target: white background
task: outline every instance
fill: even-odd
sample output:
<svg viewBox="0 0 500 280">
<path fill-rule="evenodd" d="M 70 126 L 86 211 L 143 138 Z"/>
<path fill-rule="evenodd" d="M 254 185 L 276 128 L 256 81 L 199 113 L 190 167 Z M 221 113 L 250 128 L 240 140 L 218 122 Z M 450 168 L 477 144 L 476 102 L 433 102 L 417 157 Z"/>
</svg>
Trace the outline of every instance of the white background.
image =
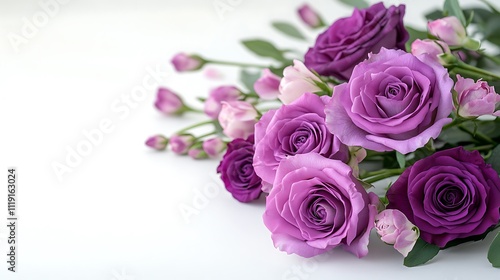
<svg viewBox="0 0 500 280">
<path fill-rule="evenodd" d="M 442 251 L 429 265 L 409 269 L 403 266 L 401 256 L 372 235 L 369 255 L 361 260 L 339 249 L 328 255 L 307 260 L 293 255 L 289 256 L 273 247 L 270 234 L 261 221 L 265 200 L 250 204 L 239 204 L 226 192 L 215 174 L 218 160 L 194 161 L 188 158 L 148 150 L 144 145 L 145 138 L 156 133 L 169 134 L 201 118 L 191 115 L 181 118 L 167 118 L 153 108 L 155 89 L 146 91 L 144 99 L 125 106 L 124 98 L 130 98 L 134 89 L 157 68 L 163 73 L 158 83 L 181 93 L 192 103 L 195 96 L 204 96 L 215 86 L 234 83 L 237 75 L 228 67 L 215 68 L 224 73 L 224 78 L 208 80 L 202 72 L 182 75 L 175 72 L 169 62 L 172 55 L 180 51 L 196 52 L 212 58 L 251 62 L 256 59 L 237 43 L 242 38 L 269 37 L 280 47 L 305 51 L 308 45 L 286 38 L 271 29 L 270 20 L 286 20 L 300 25 L 295 10 L 304 1 L 219 0 L 234 7 L 220 15 L 214 8 L 214 0 L 192 0 L 176 1 L 146 0 L 98 1 L 70 0 L 50 16 L 47 23 L 38 25 L 16 49 L 8 39 L 15 34 L 21 36 L 24 27 L 43 11 L 40 4 L 49 1 L 0 0 L 0 174 L 12 165 L 18 168 L 18 181 L 18 273 L 7 272 L 6 259 L 6 182 L 0 182 L 0 279 L 72 280 L 233 279 L 498 279 L 500 271 L 490 267 L 486 257 L 491 235 L 483 242 Z M 98 129 L 101 121 L 107 119 L 112 122 L 112 129 L 59 181 L 52 167 L 55 162 L 65 164 L 69 149 L 74 149 L 86 139 L 83 132 Z M 390 3 L 407 2 L 406 22 L 419 27 L 426 26 L 421 13 L 442 5 L 441 1 L 422 1 L 386 1 Z M 310 1 L 328 22 L 351 13 L 350 8 L 331 0 Z M 195 207 L 198 214 L 185 218 L 178 207 Z M 212 190 L 211 196 L 202 205 L 198 194 Z M 478 5 L 479 1 L 460 1 Z M 315 34 L 309 33 L 312 42 Z"/>
</svg>

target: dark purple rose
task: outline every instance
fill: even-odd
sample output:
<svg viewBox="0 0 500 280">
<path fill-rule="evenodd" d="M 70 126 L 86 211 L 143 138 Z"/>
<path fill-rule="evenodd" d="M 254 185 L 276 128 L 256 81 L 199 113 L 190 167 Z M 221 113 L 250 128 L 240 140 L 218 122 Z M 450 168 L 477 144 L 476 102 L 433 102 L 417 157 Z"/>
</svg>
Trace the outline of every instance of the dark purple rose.
<svg viewBox="0 0 500 280">
<path fill-rule="evenodd" d="M 272 182 L 274 182 L 276 171 L 281 160 L 289 156 L 313 152 L 328 158 L 341 160 L 345 162 L 349 161 L 349 152 L 347 147 L 343 144 L 332 134 L 328 130 L 325 124 L 325 118 L 324 107 L 330 98 L 326 96 L 320 97 L 314 94 L 306 93 L 289 105 L 284 105 L 277 110 L 271 110 L 264 114 L 260 120 L 255 126 L 255 140 L 256 144 L 255 149 L 254 165 L 256 173 L 263 179 L 263 190 L 269 193 Z"/>
<path fill-rule="evenodd" d="M 343 162 L 326 158 L 314 153 L 309 153 L 288 157 L 280 162 L 273 188 L 266 200 L 266 208 L 263 218 L 266 227 L 271 231 L 274 244 L 279 249 L 288 253 L 293 253 L 305 257 L 311 257 L 325 252 L 339 246 L 361 258 L 368 253 L 369 232 L 373 229 L 379 198 L 373 193 L 367 193 L 359 181 L 353 176 L 352 169 Z"/>
<path fill-rule="evenodd" d="M 412 223 L 419 227 L 421 238 L 427 242 L 443 247 L 452 240 L 481 235 L 500 221 L 500 179 L 498 174 L 490 165 L 486 164 L 478 151 L 469 152 L 459 147 L 441 151 L 418 161 L 407 169 L 390 188 L 387 193 L 389 203 L 388 208 L 397 209 L 404 213 Z"/>
<path fill-rule="evenodd" d="M 254 146 L 254 136 L 252 135 L 245 139 L 237 138 L 228 144 L 226 152 L 217 169 L 217 172 L 221 174 L 221 178 L 226 188 L 232 195 L 236 199 L 241 202 L 249 202 L 258 198 L 261 193 L 261 179 L 255 174 L 253 166 Z"/>
<path fill-rule="evenodd" d="M 428 55 L 415 56 L 400 50 L 390 50 L 382 48 L 379 54 L 370 55 L 368 59 L 355 67 L 349 82 L 335 87 L 333 97 L 326 107 L 326 123 L 331 132 L 337 136 L 344 144 L 382 152 L 395 150 L 401 153 L 406 154 L 424 146 L 430 139 L 438 137 L 444 125 L 452 121 L 449 116 L 453 109 L 453 103 L 451 91 L 453 84 L 447 70 L 432 57 Z"/>
<path fill-rule="evenodd" d="M 348 80 L 355 65 L 367 58 L 368 52 L 378 53 L 381 47 L 392 49 L 405 49 L 405 44 L 409 37 L 408 33 L 404 27 L 403 21 L 403 17 L 405 13 L 405 6 L 401 5 L 397 7 L 393 6 L 386 9 L 383 3 L 377 3 L 366 9 L 361 10 L 355 9 L 351 17 L 340 19 L 335 22 L 323 33 L 319 35 L 314 46 L 308 50 L 305 56 L 305 65 L 323 76 L 332 76 L 344 80 Z"/>
</svg>

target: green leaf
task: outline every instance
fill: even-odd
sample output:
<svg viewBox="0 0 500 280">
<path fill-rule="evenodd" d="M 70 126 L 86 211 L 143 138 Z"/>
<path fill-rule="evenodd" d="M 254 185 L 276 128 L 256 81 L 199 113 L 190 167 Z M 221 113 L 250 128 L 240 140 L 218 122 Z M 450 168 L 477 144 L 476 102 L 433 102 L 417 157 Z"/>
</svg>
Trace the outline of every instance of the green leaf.
<svg viewBox="0 0 500 280">
<path fill-rule="evenodd" d="M 297 39 L 303 40 L 305 41 L 306 39 L 298 29 L 294 26 L 286 22 L 273 22 L 272 25 L 273 27 L 284 34 Z"/>
<path fill-rule="evenodd" d="M 254 91 L 254 87 L 253 86 L 256 80 L 260 77 L 260 73 L 258 72 L 250 72 L 244 69 L 242 69 L 240 73 L 240 80 L 248 90 L 253 92 Z"/>
<path fill-rule="evenodd" d="M 362 0 L 337 0 L 340 2 L 349 6 L 354 7 L 361 9 L 368 8 L 369 6 L 369 5 L 366 1 Z"/>
<path fill-rule="evenodd" d="M 254 53 L 260 56 L 265 57 L 269 57 L 279 61 L 284 61 L 288 60 L 283 56 L 283 51 L 282 51 L 278 49 L 271 43 L 267 41 L 258 39 L 254 39 L 256 40 L 248 40 L 242 41 L 242 44 L 248 49 Z"/>
<path fill-rule="evenodd" d="M 443 11 L 439 10 L 435 10 L 426 14 L 425 15 L 426 19 L 429 20 L 435 20 L 443 17 Z"/>
<path fill-rule="evenodd" d="M 458 0 L 446 0 L 444 4 L 443 11 L 444 14 L 448 16 L 454 16 L 458 18 L 464 27 L 465 25 L 466 27 L 466 19 L 462 10 L 459 5 Z"/>
<path fill-rule="evenodd" d="M 437 245 L 430 244 L 419 238 L 413 248 L 409 253 L 407 257 L 405 257 L 404 261 L 404 265 L 408 267 L 412 267 L 420 265 L 426 263 L 437 255 L 440 249 Z"/>
<path fill-rule="evenodd" d="M 500 232 L 498 232 L 496 236 L 490 246 L 488 252 L 488 259 L 490 263 L 491 263 L 493 267 L 500 267 Z"/>
<path fill-rule="evenodd" d="M 492 153 L 486 162 L 491 165 L 493 169 L 495 169 L 500 175 L 500 145 L 497 145 L 492 151 Z"/>
<path fill-rule="evenodd" d="M 492 12 L 500 15 L 500 13 L 492 4 L 485 0 L 479 0 L 482 2 L 486 4 Z"/>
<path fill-rule="evenodd" d="M 427 31 L 423 31 L 412 28 L 412 27 L 407 26 L 404 28 L 408 31 L 409 35 L 409 39 L 406 44 L 406 48 L 408 52 L 411 52 L 411 44 L 417 39 L 424 39 L 428 38 L 428 34 Z"/>
<path fill-rule="evenodd" d="M 404 155 L 401 153 L 396 151 L 396 158 L 400 168 L 405 168 L 406 162 L 405 155 Z"/>
</svg>

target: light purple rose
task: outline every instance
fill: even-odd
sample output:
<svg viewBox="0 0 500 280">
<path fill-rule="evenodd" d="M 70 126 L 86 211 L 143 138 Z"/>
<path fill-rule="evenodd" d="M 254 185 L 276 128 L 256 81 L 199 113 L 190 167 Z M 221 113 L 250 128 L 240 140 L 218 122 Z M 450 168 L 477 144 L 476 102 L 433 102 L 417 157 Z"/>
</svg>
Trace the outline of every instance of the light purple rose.
<svg viewBox="0 0 500 280">
<path fill-rule="evenodd" d="M 424 39 L 425 40 L 416 39 L 411 46 L 411 53 L 415 56 L 424 54 L 428 54 L 438 62 L 444 66 L 446 62 L 439 57 L 443 54 L 451 54 L 450 48 L 447 44 L 443 42 L 438 40 Z"/>
<path fill-rule="evenodd" d="M 162 135 L 156 135 L 147 139 L 145 143 L 148 147 L 158 150 L 165 150 L 167 145 L 169 141 L 169 139 Z"/>
<path fill-rule="evenodd" d="M 307 4 L 303 4 L 297 11 L 302 21 L 308 26 L 312 28 L 318 28 L 324 26 L 323 20 L 321 18 L 318 13 Z"/>
<path fill-rule="evenodd" d="M 339 246 L 361 258 L 368 253 L 369 233 L 373 227 L 379 199 L 375 194 L 366 192 L 362 185 L 352 174 L 352 169 L 343 162 L 326 158 L 314 153 L 309 153 L 286 158 L 280 162 L 273 188 L 266 200 L 266 209 L 263 217 L 264 223 L 271 232 L 274 246 L 282 251 L 299 255 L 305 257 L 312 257 Z"/>
<path fill-rule="evenodd" d="M 443 41 L 449 45 L 454 46 L 461 46 L 465 44 L 468 40 L 465 28 L 457 17 L 451 16 L 447 17 L 428 22 L 428 30 L 430 34 L 434 36 Z"/>
<path fill-rule="evenodd" d="M 318 76 L 311 72 L 302 62 L 298 60 L 294 60 L 294 66 L 289 66 L 284 69 L 283 76 L 284 76 L 281 80 L 279 88 L 280 93 L 279 98 L 284 104 L 289 104 L 291 103 L 307 92 L 311 93 L 318 92 L 322 91 L 318 85 L 323 83 Z"/>
<path fill-rule="evenodd" d="M 203 149 L 209 157 L 217 157 L 221 152 L 225 150 L 226 146 L 226 144 L 221 138 L 217 137 L 209 139 L 205 140 L 204 140 L 202 145 Z"/>
<path fill-rule="evenodd" d="M 500 176 L 488 163 L 487 165 L 478 151 L 469 152 L 460 147 L 441 151 L 418 161 L 413 165 L 407 168 L 386 193 L 389 201 L 387 208 L 400 210 L 414 224 L 420 229 L 420 235 L 423 240 L 442 248 L 452 241 L 458 239 L 481 235 L 499 223 L 500 217 Z"/>
<path fill-rule="evenodd" d="M 273 73 L 267 68 L 262 71 L 261 77 L 254 83 L 254 89 L 257 94 L 261 98 L 265 100 L 272 100 L 277 98 L 279 94 L 279 89 L 281 78 Z"/>
<path fill-rule="evenodd" d="M 241 91 L 237 88 L 233 86 L 220 86 L 210 91 L 209 96 L 205 101 L 204 106 L 204 111 L 206 115 L 213 119 L 217 119 L 222 108 L 222 102 L 225 101 L 227 102 L 239 100 L 241 96 Z"/>
<path fill-rule="evenodd" d="M 196 139 L 193 135 L 189 134 L 177 134 L 179 135 L 174 135 L 170 137 L 170 141 L 169 143 L 172 151 L 177 154 L 182 155 L 187 153 L 189 149 L 194 143 Z"/>
<path fill-rule="evenodd" d="M 500 95 L 496 93 L 493 86 L 489 86 L 487 82 L 479 80 L 476 82 L 472 79 L 468 78 L 464 78 L 457 74 L 457 81 L 454 88 L 458 95 L 458 103 L 457 114 L 463 117 L 477 117 L 483 115 L 491 115 L 500 116 L 500 111 L 495 110 L 500 101 Z"/>
<path fill-rule="evenodd" d="M 406 257 L 413 248 L 419 236 L 419 231 L 417 227 L 411 223 L 401 211 L 394 209 L 386 209 L 379 213 L 375 218 L 375 228 L 382 241 L 388 244 L 393 245 L 396 250 Z"/>
<path fill-rule="evenodd" d="M 182 99 L 179 95 L 169 89 L 165 88 L 159 88 L 157 92 L 157 96 L 156 100 L 154 104 L 157 109 L 162 112 L 168 115 L 179 115 L 185 112 L 186 108 Z"/>
<path fill-rule="evenodd" d="M 243 101 L 231 101 L 229 102 L 222 102 L 222 107 L 221 111 L 219 115 L 219 123 L 223 129 L 223 133 L 227 136 L 234 139 L 237 138 L 247 138 L 254 133 L 254 126 L 257 121 L 258 114 L 254 107 L 250 103 Z"/>
<path fill-rule="evenodd" d="M 441 131 L 443 126 L 452 121 L 448 116 L 453 111 L 453 104 L 451 90 L 453 83 L 446 69 L 427 55 L 415 56 L 400 50 L 392 50 L 382 49 L 379 54 L 372 55 L 365 61 L 356 66 L 348 83 L 337 86 L 331 100 L 325 109 L 327 126 L 344 144 L 351 146 L 361 146 L 367 149 L 383 152 L 395 150 L 401 153 L 406 154 L 424 146 L 432 138 L 437 138 Z"/>
<path fill-rule="evenodd" d="M 200 69 L 205 63 L 205 62 L 201 57 L 194 55 L 188 55 L 184 53 L 179 53 L 175 55 L 174 55 L 171 61 L 177 71 L 180 72 L 192 71 Z"/>
<path fill-rule="evenodd" d="M 325 124 L 325 118 L 324 107 L 330 98 L 326 96 L 320 97 L 314 94 L 306 93 L 296 101 L 288 105 L 284 105 L 276 110 L 271 110 L 264 114 L 260 120 L 255 126 L 255 136 L 256 148 L 254 160 L 254 165 L 256 173 L 262 178 L 263 182 L 264 191 L 269 192 L 272 184 L 275 180 L 276 171 L 280 162 L 287 157 L 298 154 L 313 153 L 317 153 L 327 158 L 336 159 L 346 162 L 349 162 L 349 151 L 347 147 L 339 141 L 339 139 L 329 132 Z"/>
<path fill-rule="evenodd" d="M 305 54 L 305 65 L 323 76 L 333 76 L 342 80 L 348 80 L 355 65 L 366 59 L 368 54 L 372 52 L 377 53 L 383 47 L 391 49 L 395 48 L 400 49 L 405 49 L 405 44 L 409 37 L 408 32 L 404 29 L 403 18 L 405 11 L 405 6 L 401 5 L 397 7 L 391 5 L 387 10 L 382 3 L 377 3 L 366 9 L 360 10 L 356 8 L 351 17 L 339 19 L 335 22 L 323 33 L 319 35 L 314 46 Z"/>
</svg>

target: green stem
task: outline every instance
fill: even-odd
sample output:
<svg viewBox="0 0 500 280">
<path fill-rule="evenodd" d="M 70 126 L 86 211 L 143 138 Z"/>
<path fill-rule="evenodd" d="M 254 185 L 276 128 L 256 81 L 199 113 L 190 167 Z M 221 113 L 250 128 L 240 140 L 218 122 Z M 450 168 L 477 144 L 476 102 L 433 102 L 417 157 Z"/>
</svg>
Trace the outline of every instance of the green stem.
<svg viewBox="0 0 500 280">
<path fill-rule="evenodd" d="M 205 60 L 206 63 L 210 63 L 214 64 L 232 66 L 245 67 L 264 68 L 268 68 L 269 66 L 255 64 L 247 63 L 233 62 L 227 61 L 209 60 Z"/>
<path fill-rule="evenodd" d="M 495 146 L 491 144 L 488 145 L 479 146 L 469 147 L 464 147 L 465 150 L 473 151 L 474 150 L 480 151 L 489 150 L 493 148 Z"/>
<path fill-rule="evenodd" d="M 196 140 L 199 140 L 208 136 L 214 135 L 218 133 L 216 131 L 212 131 L 214 132 L 207 133 L 200 136 L 196 137 Z"/>
<path fill-rule="evenodd" d="M 468 128 L 463 125 L 458 125 L 458 128 L 463 131 L 474 137 L 479 139 L 490 144 L 496 145 L 495 144 L 497 143 L 494 141 L 488 136 L 478 131 L 474 132 L 475 131 L 470 131 Z"/>
<path fill-rule="evenodd" d="M 370 172 L 364 175 L 365 179 L 363 179 L 364 182 L 370 184 L 390 177 L 399 175 L 403 173 L 405 169 L 403 168 L 399 168 L 401 169 L 387 169 L 378 171 Z"/>
<path fill-rule="evenodd" d="M 442 130 L 445 130 L 450 128 L 461 124 L 467 121 L 467 119 L 459 118 L 455 118 L 452 122 L 444 126 L 443 126 Z"/>
<path fill-rule="evenodd" d="M 463 62 L 459 61 L 456 65 L 454 69 L 460 70 L 464 70 L 475 74 L 481 77 L 485 80 L 500 80 L 500 76 L 496 74 L 489 71 L 472 66 Z"/>
<path fill-rule="evenodd" d="M 479 53 L 486 58 L 490 60 L 495 63 L 500 65 L 500 58 L 498 57 L 496 57 L 486 53 L 487 52 L 480 51 Z"/>
<path fill-rule="evenodd" d="M 191 129 L 202 126 L 209 124 L 214 124 L 214 121 L 212 120 L 208 120 L 210 121 L 206 121 L 195 124 L 184 128 L 180 130 L 176 133 L 174 134 L 181 134 Z"/>
</svg>

